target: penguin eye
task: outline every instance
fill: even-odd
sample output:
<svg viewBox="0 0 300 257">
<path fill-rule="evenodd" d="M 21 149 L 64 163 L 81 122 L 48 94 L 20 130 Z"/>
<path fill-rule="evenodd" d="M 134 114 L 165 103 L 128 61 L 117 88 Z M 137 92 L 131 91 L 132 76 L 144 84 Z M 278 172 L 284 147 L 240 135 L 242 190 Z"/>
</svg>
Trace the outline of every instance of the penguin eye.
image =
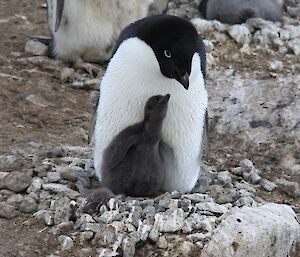
<svg viewBox="0 0 300 257">
<path fill-rule="evenodd" d="M 171 58 L 171 52 L 168 50 L 164 50 L 164 54 L 167 58 Z"/>
</svg>

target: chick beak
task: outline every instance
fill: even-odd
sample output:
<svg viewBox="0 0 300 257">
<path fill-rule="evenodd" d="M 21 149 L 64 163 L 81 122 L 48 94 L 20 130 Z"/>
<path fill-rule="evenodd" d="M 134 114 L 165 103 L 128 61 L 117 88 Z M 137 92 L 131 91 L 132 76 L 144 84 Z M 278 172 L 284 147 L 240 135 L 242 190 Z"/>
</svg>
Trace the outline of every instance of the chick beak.
<svg viewBox="0 0 300 257">
<path fill-rule="evenodd" d="M 186 71 L 185 74 L 183 76 L 178 74 L 178 75 L 176 79 L 181 85 L 182 83 L 183 88 L 184 87 L 187 91 L 189 87 L 189 75 Z"/>
</svg>

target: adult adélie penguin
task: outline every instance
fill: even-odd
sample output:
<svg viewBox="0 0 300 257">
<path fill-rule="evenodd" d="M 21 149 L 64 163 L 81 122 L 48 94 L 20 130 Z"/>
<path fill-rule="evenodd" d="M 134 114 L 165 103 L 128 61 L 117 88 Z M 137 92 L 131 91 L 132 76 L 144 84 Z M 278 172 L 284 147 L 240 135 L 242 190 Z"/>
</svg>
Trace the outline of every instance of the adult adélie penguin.
<svg viewBox="0 0 300 257">
<path fill-rule="evenodd" d="M 175 16 L 163 15 L 159 15 L 145 18 L 129 25 L 121 33 L 114 50 L 107 69 L 100 86 L 100 94 L 95 131 L 95 144 L 94 159 L 96 172 L 101 181 L 101 170 L 104 151 L 113 138 L 122 130 L 132 124 L 142 120 L 145 103 L 152 95 L 163 95 L 170 94 L 172 97 L 169 102 L 168 112 L 165 118 L 162 130 L 162 140 L 173 148 L 175 161 L 169 164 L 166 173 L 166 177 L 162 187 L 166 191 L 174 191 L 187 192 L 192 190 L 196 183 L 200 172 L 201 152 L 201 145 L 203 134 L 207 135 L 206 131 L 207 115 L 207 104 L 208 98 L 204 80 L 205 74 L 205 50 L 204 45 L 195 28 L 189 21 Z"/>
</svg>

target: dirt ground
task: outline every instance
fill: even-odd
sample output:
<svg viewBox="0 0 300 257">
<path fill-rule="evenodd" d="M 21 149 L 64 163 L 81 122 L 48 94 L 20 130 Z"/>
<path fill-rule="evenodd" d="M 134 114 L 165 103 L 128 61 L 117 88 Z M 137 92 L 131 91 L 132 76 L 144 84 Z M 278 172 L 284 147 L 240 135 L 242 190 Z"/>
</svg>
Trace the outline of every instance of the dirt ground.
<svg viewBox="0 0 300 257">
<path fill-rule="evenodd" d="M 87 146 L 87 140 L 86 133 L 89 128 L 93 110 L 93 102 L 96 91 L 79 90 L 66 85 L 62 85 L 59 75 L 46 67 L 41 67 L 37 64 L 20 62 L 19 59 L 25 56 L 24 47 L 27 40 L 26 34 L 35 35 L 47 35 L 46 10 L 41 7 L 42 1 L 38 0 L 0 0 L 0 119 L 0 154 L 6 154 L 18 148 L 30 148 L 37 144 Z M 31 216 L 23 216 L 16 219 L 10 220 L 0 219 L 0 257 L 16 257 L 23 256 L 40 257 L 55 254 L 62 256 L 74 256 L 67 253 L 57 253 L 58 245 L 57 239 L 53 236 L 49 235 L 42 225 L 33 222 Z M 269 78 L 269 73 L 266 69 L 266 63 L 272 56 L 266 52 L 263 59 L 256 56 L 249 57 L 245 63 L 242 59 L 238 62 L 232 62 L 230 53 L 225 54 L 220 62 L 224 67 L 231 66 L 241 71 L 245 70 L 255 72 L 260 78 Z M 281 194 L 261 193 L 264 198 L 281 203 L 286 196 Z M 212 149 L 215 153 L 211 160 L 224 153 L 224 149 L 220 150 L 216 144 Z M 34 104 L 28 100 L 27 96 L 34 96 L 41 104 Z M 281 60 L 287 65 L 292 60 Z M 237 49 L 232 49 L 233 53 Z"/>
</svg>

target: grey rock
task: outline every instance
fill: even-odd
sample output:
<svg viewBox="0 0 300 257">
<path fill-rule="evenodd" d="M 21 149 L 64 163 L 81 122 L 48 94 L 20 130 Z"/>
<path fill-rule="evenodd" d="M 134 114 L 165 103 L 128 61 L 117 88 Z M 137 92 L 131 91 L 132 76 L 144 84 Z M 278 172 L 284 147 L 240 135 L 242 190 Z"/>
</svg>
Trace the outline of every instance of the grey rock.
<svg viewBox="0 0 300 257">
<path fill-rule="evenodd" d="M 3 202 L 0 202 L 0 217 L 2 218 L 11 219 L 17 216 L 19 216 L 20 212 L 16 210 L 16 207 L 7 203 Z"/>
<path fill-rule="evenodd" d="M 97 233 L 99 230 L 101 226 L 99 223 L 83 223 L 80 227 L 80 231 L 91 231 L 95 233 Z"/>
<path fill-rule="evenodd" d="M 31 185 L 27 190 L 28 194 L 30 192 L 35 192 L 39 191 L 42 187 L 42 186 L 44 183 L 44 181 L 39 177 L 34 177 L 33 176 Z"/>
<path fill-rule="evenodd" d="M 58 172 L 50 172 L 47 174 L 47 178 L 49 182 L 53 183 L 54 182 L 58 182 L 61 178 L 62 180 L 61 174 Z"/>
<path fill-rule="evenodd" d="M 140 220 L 139 225 L 137 231 L 140 235 L 140 239 L 143 241 L 146 241 L 148 237 L 150 231 L 151 231 L 152 228 L 153 227 L 145 224 L 143 224 Z"/>
<path fill-rule="evenodd" d="M 115 210 L 111 210 L 113 211 L 107 211 L 102 214 L 97 220 L 98 221 L 102 222 L 107 224 L 110 223 L 115 220 L 119 220 L 120 218 L 119 211 Z"/>
<path fill-rule="evenodd" d="M 110 245 L 114 243 L 117 239 L 116 231 L 114 227 L 110 225 L 106 226 L 101 226 L 97 232 L 93 240 L 93 244 L 95 245 L 99 245 L 105 247 Z"/>
<path fill-rule="evenodd" d="M 88 223 L 94 223 L 95 221 L 91 215 L 87 214 L 84 214 L 80 216 L 81 217 L 77 219 L 75 223 L 75 229 L 79 229 L 83 224 Z"/>
<path fill-rule="evenodd" d="M 159 200 L 158 205 L 158 207 L 168 209 L 174 209 L 178 207 L 178 201 L 179 200 L 170 198 L 166 197 L 162 198 L 164 199 Z"/>
<path fill-rule="evenodd" d="M 205 217 L 197 213 L 194 213 L 189 216 L 189 217 L 185 219 L 184 224 L 182 228 L 182 232 L 185 233 L 190 233 L 195 229 L 200 229 L 202 225 L 200 222 L 204 219 L 204 218 Z"/>
<path fill-rule="evenodd" d="M 222 186 L 218 185 L 214 185 L 210 186 L 210 191 L 213 198 L 218 204 L 231 203 L 235 202 L 239 197 L 239 193 L 237 192 L 235 188 L 223 188 Z"/>
<path fill-rule="evenodd" d="M 73 240 L 68 236 L 64 235 L 60 235 L 58 238 L 59 243 L 60 242 L 62 250 L 69 250 L 73 248 L 74 244 Z"/>
<path fill-rule="evenodd" d="M 20 206 L 20 205 L 24 199 L 24 196 L 20 194 L 15 194 L 11 196 L 7 199 L 7 201 L 6 202 L 11 205 L 15 206 L 17 208 L 21 207 Z"/>
<path fill-rule="evenodd" d="M 12 191 L 17 192 L 21 192 L 27 189 L 31 184 L 32 178 L 29 176 L 25 174 L 18 172 L 13 172 L 11 173 L 3 179 L 3 183 L 5 187 L 6 188 Z"/>
<path fill-rule="evenodd" d="M 260 182 L 260 184 L 263 188 L 264 189 L 269 192 L 274 191 L 277 187 L 277 185 L 273 182 L 270 181 L 266 179 L 261 179 Z"/>
<path fill-rule="evenodd" d="M 163 213 L 157 213 L 155 216 L 155 226 L 159 232 L 175 232 L 179 230 L 183 227 L 185 215 L 182 209 L 170 209 Z"/>
<path fill-rule="evenodd" d="M 251 34 L 249 30 L 246 26 L 242 25 L 232 25 L 228 30 L 229 35 L 239 44 L 243 45 L 248 44 L 251 42 Z"/>
<path fill-rule="evenodd" d="M 277 181 L 276 179 L 276 184 L 277 184 L 279 188 L 287 194 L 293 197 L 299 197 L 300 195 L 300 187 L 298 182 L 295 182 L 289 181 L 285 179 L 278 179 Z"/>
<path fill-rule="evenodd" d="M 85 231 L 81 233 L 80 234 L 80 244 L 82 245 L 86 242 L 92 239 L 94 235 L 95 234 L 91 231 Z"/>
<path fill-rule="evenodd" d="M 0 171 L 3 172 L 4 172 L 11 169 L 11 168 L 17 159 L 17 157 L 13 155 L 0 155 Z"/>
<path fill-rule="evenodd" d="M 22 202 L 20 206 L 20 210 L 24 213 L 31 213 L 35 211 L 37 207 L 37 205 L 36 201 L 32 198 L 28 196 L 26 196 Z"/>
<path fill-rule="evenodd" d="M 271 62 L 269 64 L 269 68 L 271 71 L 280 72 L 282 71 L 284 67 L 282 62 L 280 61 L 276 61 L 278 60 Z"/>
<path fill-rule="evenodd" d="M 60 80 L 63 82 L 69 81 L 73 81 L 75 78 L 75 70 L 71 68 L 67 67 L 66 67 L 62 69 L 60 73 Z"/>
<path fill-rule="evenodd" d="M 218 173 L 218 177 L 217 178 L 219 182 L 223 185 L 227 185 L 231 183 L 232 181 L 230 173 L 227 171 L 223 171 Z"/>
<path fill-rule="evenodd" d="M 295 55 L 299 56 L 300 54 L 300 37 L 298 38 L 297 38 L 290 40 L 287 44 L 288 47 L 292 50 Z"/>
<path fill-rule="evenodd" d="M 70 199 L 66 197 L 63 197 L 53 201 L 51 208 L 52 210 L 53 208 L 54 216 L 54 224 L 59 224 L 63 222 L 68 222 L 72 214 L 70 205 L 71 201 Z"/>
<path fill-rule="evenodd" d="M 64 179 L 75 182 L 79 179 L 78 178 L 76 172 L 74 172 L 74 170 L 70 167 L 66 167 L 60 171 L 61 177 Z"/>
<path fill-rule="evenodd" d="M 190 200 L 194 203 L 203 202 L 210 202 L 212 201 L 212 197 L 211 199 L 208 194 L 205 194 L 196 193 L 192 194 L 186 194 L 181 196 L 184 198 L 186 198 Z"/>
<path fill-rule="evenodd" d="M 153 228 L 149 233 L 149 239 L 152 243 L 156 243 L 158 241 L 159 237 L 159 233 L 157 229 L 155 228 Z"/>
<path fill-rule="evenodd" d="M 295 214 L 290 207 L 284 205 L 272 204 L 267 204 L 260 207 L 245 207 L 237 209 L 222 222 L 218 228 L 218 232 L 213 234 L 210 241 L 204 246 L 201 252 L 201 257 L 216 256 L 231 257 L 234 252 L 234 256 L 273 256 L 275 257 L 288 256 L 290 251 L 297 241 L 299 239 L 300 227 L 295 218 Z M 255 247 L 249 247 L 249 245 L 255 245 Z M 274 242 L 274 238 L 276 238 L 275 244 Z"/>
<path fill-rule="evenodd" d="M 161 236 L 156 243 L 157 247 L 161 249 L 167 249 L 168 247 L 168 243 L 165 237 L 166 236 Z"/>
<path fill-rule="evenodd" d="M 204 211 L 209 211 L 213 213 L 222 214 L 226 213 L 228 212 L 228 208 L 223 205 L 220 205 L 216 203 L 212 202 L 206 202 L 204 203 L 197 203 L 196 206 L 199 210 Z"/>
<path fill-rule="evenodd" d="M 51 191 L 55 193 L 57 193 L 66 192 L 68 188 L 68 186 L 66 185 L 55 183 L 45 183 L 47 184 L 43 184 L 42 187 L 45 190 Z"/>
<path fill-rule="evenodd" d="M 203 19 L 199 18 L 195 18 L 191 20 L 192 24 L 196 27 L 197 31 L 201 34 L 203 34 L 205 33 L 214 31 L 214 28 L 213 23 L 214 22 Z"/>
<path fill-rule="evenodd" d="M 123 240 L 122 244 L 122 248 L 123 254 L 124 257 L 133 257 L 135 253 L 135 244 L 136 244 L 134 240 L 129 237 L 127 237 Z"/>
<path fill-rule="evenodd" d="M 53 219 L 54 214 L 51 211 L 47 210 L 41 210 L 39 211 L 35 213 L 34 212 L 34 217 L 35 217 L 39 220 L 43 222 L 47 225 L 50 226 L 54 224 L 54 217 Z"/>
<path fill-rule="evenodd" d="M 255 202 L 252 197 L 248 196 L 244 196 L 240 198 L 236 201 L 236 203 L 235 204 L 240 207 L 245 206 L 253 206 L 251 205 Z"/>
<path fill-rule="evenodd" d="M 28 54 L 36 55 L 37 56 L 46 55 L 48 50 L 48 47 L 40 42 L 35 40 L 28 40 L 25 46 L 25 52 Z"/>
<path fill-rule="evenodd" d="M 73 230 L 74 228 L 74 222 L 72 221 L 68 221 L 70 222 L 63 222 L 57 225 L 52 227 L 49 231 L 49 233 L 55 235 L 59 235 L 64 234 Z"/>
<path fill-rule="evenodd" d="M 154 206 L 147 206 L 147 207 L 143 209 L 143 211 L 146 217 L 154 217 L 154 216 L 156 212 L 156 210 Z"/>
<path fill-rule="evenodd" d="M 198 233 L 189 234 L 187 237 L 187 239 L 193 242 L 194 243 L 200 241 L 205 241 L 203 240 L 207 238 L 207 234 L 201 233 L 198 232 Z"/>
</svg>

